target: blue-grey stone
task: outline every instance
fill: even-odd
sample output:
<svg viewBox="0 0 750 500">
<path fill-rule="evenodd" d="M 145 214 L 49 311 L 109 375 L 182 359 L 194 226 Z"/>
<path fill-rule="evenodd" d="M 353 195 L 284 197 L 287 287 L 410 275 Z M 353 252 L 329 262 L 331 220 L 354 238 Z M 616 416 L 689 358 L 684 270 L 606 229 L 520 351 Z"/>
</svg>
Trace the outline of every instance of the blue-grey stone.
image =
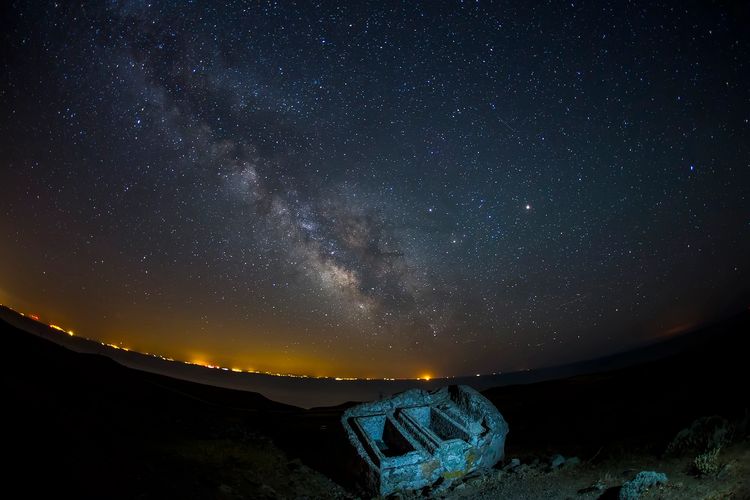
<svg viewBox="0 0 750 500">
<path fill-rule="evenodd" d="M 668 479 L 666 474 L 652 471 L 642 471 L 637 474 L 634 479 L 623 484 L 619 494 L 620 500 L 638 500 L 644 492 L 650 488 L 658 485 L 667 483 Z"/>
<path fill-rule="evenodd" d="M 559 454 L 557 454 L 553 456 L 551 460 L 550 465 L 552 469 L 556 469 L 560 467 L 565 464 L 566 460 L 565 457 Z"/>
</svg>

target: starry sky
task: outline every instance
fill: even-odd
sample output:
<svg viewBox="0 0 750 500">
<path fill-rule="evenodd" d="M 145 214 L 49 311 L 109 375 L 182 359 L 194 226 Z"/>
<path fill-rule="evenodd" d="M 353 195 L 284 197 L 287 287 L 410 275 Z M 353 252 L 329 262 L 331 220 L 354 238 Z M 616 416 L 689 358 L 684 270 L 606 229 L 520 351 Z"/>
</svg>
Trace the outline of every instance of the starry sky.
<svg viewBox="0 0 750 500">
<path fill-rule="evenodd" d="M 750 245 L 750 53 L 746 2 L 213 2 L 63 2 L 20 1 L 3 3 L 0 93 L 0 301 L 88 336 L 141 351 L 247 369 L 325 376 L 388 377 L 443 376 L 531 369 L 600 356 L 668 338 L 747 306 Z"/>
</svg>

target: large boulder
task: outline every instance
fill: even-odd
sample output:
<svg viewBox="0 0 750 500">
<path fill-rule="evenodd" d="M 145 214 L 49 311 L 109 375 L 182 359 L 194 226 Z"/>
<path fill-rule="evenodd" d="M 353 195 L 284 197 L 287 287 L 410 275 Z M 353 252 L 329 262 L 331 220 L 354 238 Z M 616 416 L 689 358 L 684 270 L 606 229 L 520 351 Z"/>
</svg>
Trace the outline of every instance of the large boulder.
<svg viewBox="0 0 750 500">
<path fill-rule="evenodd" d="M 482 395 L 468 386 L 448 386 L 430 392 L 419 389 L 413 389 L 383 400 L 363 404 L 350 408 L 342 417 L 342 423 L 356 455 L 356 470 L 360 487 L 367 494 L 387 495 L 399 491 L 419 489 L 429 485 L 445 487 L 469 473 L 493 467 L 504 455 L 504 445 L 508 427 L 500 412 Z"/>
</svg>

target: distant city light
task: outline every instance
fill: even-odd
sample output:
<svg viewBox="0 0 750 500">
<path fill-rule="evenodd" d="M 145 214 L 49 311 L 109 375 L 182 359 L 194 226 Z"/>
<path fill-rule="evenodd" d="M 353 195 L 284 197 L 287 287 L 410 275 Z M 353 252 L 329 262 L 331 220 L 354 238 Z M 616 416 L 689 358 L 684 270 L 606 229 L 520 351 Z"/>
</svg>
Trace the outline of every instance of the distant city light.
<svg viewBox="0 0 750 500">
<path fill-rule="evenodd" d="M 235 367 L 231 368 L 213 364 L 203 360 L 198 359 L 190 361 L 184 361 L 152 353 L 135 351 L 141 355 L 156 358 L 169 362 L 174 362 L 188 365 L 199 366 L 204 368 L 237 373 L 244 373 L 279 377 L 298 378 L 330 379 L 338 381 L 379 380 L 387 381 L 406 380 L 429 381 L 436 378 L 429 374 L 423 375 L 414 379 L 410 378 L 384 377 L 352 377 L 312 376 L 297 374 L 273 372 L 256 370 L 251 368 L 247 369 L 243 369 Z M 79 338 L 88 341 L 93 342 L 105 347 L 123 351 L 130 352 L 130 348 L 117 344 L 98 341 L 84 336 Z M 48 326 L 55 330 L 66 334 L 71 337 L 77 335 L 72 329 L 67 330 L 56 324 L 49 324 Z M 39 316 L 17 311 L 8 306 L 2 306 L 12 310 L 18 314 L 39 321 Z"/>
</svg>

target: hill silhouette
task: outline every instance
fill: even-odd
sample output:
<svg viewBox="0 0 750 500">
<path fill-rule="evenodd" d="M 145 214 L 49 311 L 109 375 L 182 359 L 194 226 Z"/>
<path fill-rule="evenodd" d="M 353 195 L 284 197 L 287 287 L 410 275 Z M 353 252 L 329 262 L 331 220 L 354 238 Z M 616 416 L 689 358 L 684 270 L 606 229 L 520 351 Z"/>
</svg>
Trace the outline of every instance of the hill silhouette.
<svg viewBox="0 0 750 500">
<path fill-rule="evenodd" d="M 348 497 L 352 481 L 347 468 L 348 445 L 339 424 L 340 415 L 352 403 L 306 410 L 273 401 L 259 394 L 199 384 L 128 368 L 102 355 L 75 352 L 0 321 L 4 353 L 1 382 L 5 401 L 6 448 L 10 461 L 5 474 L 19 491 L 32 495 L 55 492 L 85 497 L 158 498 L 171 497 L 211 498 Z M 579 455 L 589 468 L 558 478 L 548 487 L 575 491 L 603 467 L 618 468 L 623 461 L 647 462 L 660 457 L 676 433 L 701 416 L 719 415 L 733 422 L 746 422 L 749 406 L 746 373 L 750 328 L 750 314 L 746 312 L 662 347 L 658 354 L 635 353 L 652 361 L 608 370 L 605 360 L 599 373 L 528 384 L 491 388 L 482 392 L 500 409 L 510 426 L 505 455 L 527 464 L 543 464 L 552 454 Z M 467 490 L 480 498 L 486 490 L 513 496 L 533 484 L 541 488 L 548 475 L 527 483 L 516 477 L 498 476 L 496 488 L 516 484 L 515 490 L 492 490 L 492 484 L 470 485 Z"/>
</svg>

